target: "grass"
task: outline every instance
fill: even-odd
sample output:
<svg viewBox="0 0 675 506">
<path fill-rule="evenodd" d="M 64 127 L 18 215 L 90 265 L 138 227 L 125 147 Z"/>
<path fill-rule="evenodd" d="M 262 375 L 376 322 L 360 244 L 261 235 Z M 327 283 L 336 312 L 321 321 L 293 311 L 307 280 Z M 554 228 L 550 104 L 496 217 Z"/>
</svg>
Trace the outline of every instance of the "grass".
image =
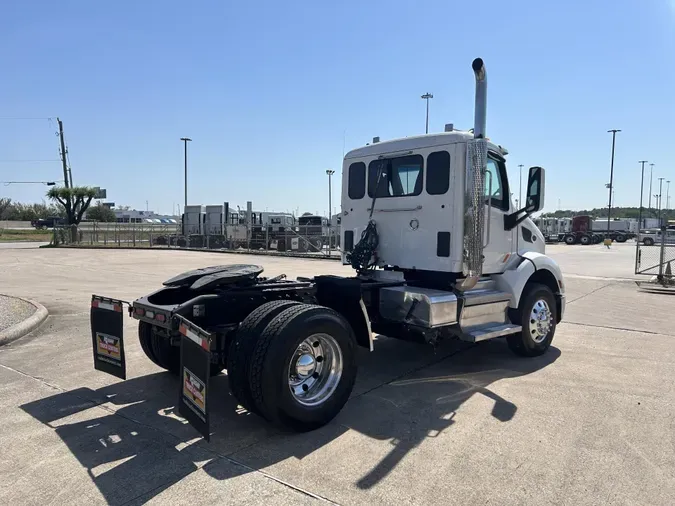
<svg viewBox="0 0 675 506">
<path fill-rule="evenodd" d="M 23 229 L 10 230 L 8 229 L 0 229 L 0 242 L 26 242 L 30 241 L 41 242 L 49 242 L 52 237 L 52 232 L 49 230 Z"/>
</svg>

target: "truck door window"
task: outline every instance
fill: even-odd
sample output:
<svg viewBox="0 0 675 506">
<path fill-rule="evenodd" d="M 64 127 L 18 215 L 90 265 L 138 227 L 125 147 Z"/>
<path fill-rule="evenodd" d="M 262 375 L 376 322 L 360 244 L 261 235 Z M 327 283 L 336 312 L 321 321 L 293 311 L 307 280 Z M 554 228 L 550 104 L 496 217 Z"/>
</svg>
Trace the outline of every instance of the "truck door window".
<svg viewBox="0 0 675 506">
<path fill-rule="evenodd" d="M 498 208 L 506 210 L 508 209 L 507 201 L 504 197 L 505 177 L 506 177 L 504 164 L 501 162 L 491 157 L 488 157 L 487 164 L 487 171 L 491 174 L 485 178 L 485 196 L 491 199 L 491 205 Z"/>
<path fill-rule="evenodd" d="M 366 176 L 366 170 L 365 163 L 361 162 L 351 163 L 348 172 L 348 195 L 351 200 L 356 200 L 363 198 L 365 194 Z"/>
<path fill-rule="evenodd" d="M 450 179 L 450 154 L 446 151 L 438 151 L 430 154 L 427 158 L 426 190 L 429 195 L 443 195 L 448 191 Z"/>
<path fill-rule="evenodd" d="M 369 164 L 368 171 L 368 196 L 374 197 L 378 180 L 378 174 L 381 169 L 382 175 L 377 193 L 378 198 L 387 197 L 413 196 L 421 194 L 423 183 L 423 157 L 420 155 L 410 155 L 400 157 L 378 160 L 374 160 Z"/>
</svg>

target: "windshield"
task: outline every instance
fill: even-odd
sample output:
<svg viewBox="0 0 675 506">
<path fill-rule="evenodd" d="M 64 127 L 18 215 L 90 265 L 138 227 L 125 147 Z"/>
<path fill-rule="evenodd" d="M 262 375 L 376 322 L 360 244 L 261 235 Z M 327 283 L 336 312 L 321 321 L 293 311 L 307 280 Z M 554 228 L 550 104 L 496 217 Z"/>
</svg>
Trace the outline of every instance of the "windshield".
<svg viewBox="0 0 675 506">
<path fill-rule="evenodd" d="M 319 216 L 306 216 L 304 217 L 300 217 L 298 221 L 299 225 L 302 226 L 321 226 L 322 224 L 322 218 Z"/>
</svg>

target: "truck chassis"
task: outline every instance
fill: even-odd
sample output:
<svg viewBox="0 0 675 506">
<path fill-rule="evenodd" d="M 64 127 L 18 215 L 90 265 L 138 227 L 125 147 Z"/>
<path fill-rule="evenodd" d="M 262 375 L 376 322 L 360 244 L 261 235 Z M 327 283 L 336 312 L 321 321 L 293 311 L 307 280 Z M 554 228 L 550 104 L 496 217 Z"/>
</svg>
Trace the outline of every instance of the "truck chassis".
<svg viewBox="0 0 675 506">
<path fill-rule="evenodd" d="M 181 378 L 179 411 L 205 438 L 209 439 L 210 377 L 227 369 L 230 388 L 240 405 L 273 423 L 299 431 L 313 430 L 330 421 L 340 410 L 350 395 L 356 375 L 356 345 L 373 350 L 372 332 L 396 338 L 435 345 L 443 338 L 457 338 L 471 342 L 497 337 L 507 337 L 511 348 L 520 355 L 533 356 L 546 352 L 561 314 L 561 294 L 542 279 L 528 285 L 533 294 L 543 292 L 525 311 L 535 316 L 537 323 L 520 325 L 521 315 L 507 308 L 508 302 L 484 280 L 472 292 L 460 293 L 412 286 L 403 279 L 380 279 L 366 275 L 350 277 L 326 276 L 288 280 L 283 275 L 272 278 L 261 277 L 262 267 L 251 265 L 230 265 L 210 267 L 184 273 L 165 282 L 163 288 L 131 302 L 93 294 L 91 304 L 91 326 L 95 368 L 126 380 L 122 309 L 127 304 L 129 316 L 139 321 L 138 335 L 142 349 L 151 361 Z M 481 332 L 478 323 L 486 323 L 487 308 L 504 320 L 491 323 L 491 332 Z M 404 307 L 392 301 L 398 294 L 417 297 Z M 503 317 L 508 312 L 511 322 Z"/>
</svg>

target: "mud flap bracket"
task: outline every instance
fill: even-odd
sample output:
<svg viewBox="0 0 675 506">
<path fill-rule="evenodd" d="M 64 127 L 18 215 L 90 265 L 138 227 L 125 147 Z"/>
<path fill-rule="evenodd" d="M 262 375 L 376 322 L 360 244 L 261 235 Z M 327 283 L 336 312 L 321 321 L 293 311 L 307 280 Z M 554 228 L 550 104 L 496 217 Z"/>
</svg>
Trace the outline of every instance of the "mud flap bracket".
<svg viewBox="0 0 675 506">
<path fill-rule="evenodd" d="M 180 353 L 181 366 L 180 371 L 179 414 L 187 420 L 206 440 L 210 441 L 209 407 L 210 409 L 209 394 L 210 389 L 209 384 L 211 360 L 211 347 L 212 335 L 180 315 L 175 315 L 181 336 Z"/>
</svg>

